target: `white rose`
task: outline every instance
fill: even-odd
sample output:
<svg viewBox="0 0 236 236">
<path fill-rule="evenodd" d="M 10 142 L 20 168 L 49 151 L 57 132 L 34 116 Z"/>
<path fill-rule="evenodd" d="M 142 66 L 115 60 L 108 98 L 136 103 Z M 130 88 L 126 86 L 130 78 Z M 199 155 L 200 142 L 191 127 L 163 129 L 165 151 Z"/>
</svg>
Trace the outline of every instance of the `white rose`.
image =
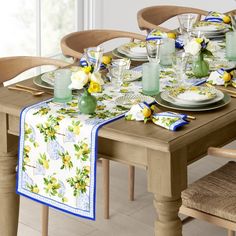
<svg viewBox="0 0 236 236">
<path fill-rule="evenodd" d="M 188 43 L 187 44 L 184 48 L 186 53 L 189 53 L 193 55 L 196 55 L 200 52 L 201 48 L 201 44 L 198 43 L 198 41 L 197 43 L 195 39 L 194 39 Z"/>
<path fill-rule="evenodd" d="M 91 81 L 92 81 L 101 85 L 105 84 L 104 83 L 103 79 L 102 78 L 100 73 L 98 72 L 94 72 L 96 73 L 92 73 L 91 77 Z"/>
<path fill-rule="evenodd" d="M 70 89 L 81 89 L 88 83 L 89 79 L 89 74 L 88 74 L 81 70 L 80 70 L 76 72 L 74 72 L 72 73 L 71 78 L 71 84 L 69 86 Z"/>
</svg>

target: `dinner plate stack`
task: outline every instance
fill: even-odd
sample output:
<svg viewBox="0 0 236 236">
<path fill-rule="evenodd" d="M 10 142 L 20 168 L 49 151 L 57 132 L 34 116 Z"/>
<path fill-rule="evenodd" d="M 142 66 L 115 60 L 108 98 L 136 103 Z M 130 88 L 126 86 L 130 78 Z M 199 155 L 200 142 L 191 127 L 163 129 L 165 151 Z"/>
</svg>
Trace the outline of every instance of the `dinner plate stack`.
<svg viewBox="0 0 236 236">
<path fill-rule="evenodd" d="M 192 29 L 192 33 L 197 36 L 198 36 L 200 32 L 202 34 L 206 37 L 210 39 L 219 38 L 221 38 L 225 36 L 225 33 L 229 31 L 229 27 L 227 24 L 214 22 L 200 21 L 194 25 Z"/>
<path fill-rule="evenodd" d="M 131 60 L 142 61 L 146 61 L 147 59 L 146 45 L 145 42 L 131 42 L 120 46 L 117 48 L 117 52 L 121 55 L 123 55 L 131 59 Z"/>
<path fill-rule="evenodd" d="M 184 110 L 197 111 L 209 110 L 217 108 L 227 104 L 230 100 L 229 96 L 214 88 L 210 88 L 205 86 L 178 86 L 180 87 L 175 87 L 163 92 L 162 91 L 158 97 L 157 95 L 156 101 L 161 105 L 165 106 L 169 108 Z"/>
</svg>

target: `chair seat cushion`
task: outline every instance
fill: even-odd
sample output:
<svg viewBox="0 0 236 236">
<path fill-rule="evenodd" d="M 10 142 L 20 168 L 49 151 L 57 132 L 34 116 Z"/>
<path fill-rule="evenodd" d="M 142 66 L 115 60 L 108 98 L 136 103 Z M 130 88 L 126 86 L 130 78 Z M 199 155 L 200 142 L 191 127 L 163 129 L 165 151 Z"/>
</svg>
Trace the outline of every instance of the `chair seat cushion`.
<svg viewBox="0 0 236 236">
<path fill-rule="evenodd" d="M 236 222 L 236 162 L 230 161 L 225 165 L 213 172 L 202 178 L 190 185 L 187 189 L 182 192 L 182 201 L 184 206 L 191 208 L 217 216 L 221 218 Z"/>
</svg>

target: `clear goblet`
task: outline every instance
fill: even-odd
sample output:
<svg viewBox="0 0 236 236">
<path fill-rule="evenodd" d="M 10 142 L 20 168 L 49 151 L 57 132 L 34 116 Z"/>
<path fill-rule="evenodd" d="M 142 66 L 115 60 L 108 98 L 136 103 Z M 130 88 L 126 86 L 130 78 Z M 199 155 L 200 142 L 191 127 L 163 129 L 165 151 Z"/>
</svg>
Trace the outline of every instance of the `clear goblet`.
<svg viewBox="0 0 236 236">
<path fill-rule="evenodd" d="M 146 46 L 147 54 L 149 62 L 160 63 L 160 46 L 162 43 L 161 39 L 157 40 L 150 40 L 146 41 Z"/>
<path fill-rule="evenodd" d="M 129 68 L 129 61 L 121 59 L 116 59 L 118 60 L 114 60 L 111 65 L 110 72 L 109 72 L 112 85 L 113 85 L 114 89 L 119 91 L 121 86 L 123 82 L 124 75 L 125 69 L 126 71 L 128 66 Z"/>
<path fill-rule="evenodd" d="M 197 17 L 197 15 L 193 14 L 182 14 L 177 16 L 178 18 L 179 23 L 180 27 L 180 31 L 181 35 L 184 35 L 185 41 L 186 41 L 190 40 L 192 27 L 193 27 L 194 23 L 196 23 Z"/>
<path fill-rule="evenodd" d="M 84 50 L 86 59 L 89 65 L 93 64 L 94 66 L 94 70 L 93 72 L 95 73 L 99 71 L 102 61 L 103 52 L 104 52 L 103 48 L 99 46 L 97 47 L 91 47 Z"/>
<path fill-rule="evenodd" d="M 185 84 L 186 82 L 185 77 L 186 77 L 185 73 L 187 65 L 189 55 L 184 52 L 176 52 L 173 56 L 172 60 L 172 64 L 173 70 L 174 70 L 176 74 L 177 82 L 178 85 Z"/>
</svg>

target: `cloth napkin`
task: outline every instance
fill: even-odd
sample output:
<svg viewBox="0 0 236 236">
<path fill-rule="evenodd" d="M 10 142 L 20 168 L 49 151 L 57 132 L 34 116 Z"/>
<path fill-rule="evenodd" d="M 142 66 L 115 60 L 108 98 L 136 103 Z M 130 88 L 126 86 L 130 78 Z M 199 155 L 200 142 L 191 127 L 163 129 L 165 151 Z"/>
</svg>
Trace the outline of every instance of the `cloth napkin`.
<svg viewBox="0 0 236 236">
<path fill-rule="evenodd" d="M 205 16 L 204 21 L 210 22 L 225 23 L 224 21 L 224 17 L 227 15 L 218 12 L 212 11 L 210 11 L 206 17 Z"/>
<path fill-rule="evenodd" d="M 228 83 L 232 83 L 233 86 L 236 87 L 236 78 L 234 76 L 236 75 L 233 73 L 231 73 L 232 71 L 236 70 L 236 68 L 228 69 L 220 68 L 222 69 L 219 69 L 215 71 L 211 72 L 210 76 L 209 77 L 206 81 L 207 82 L 214 85 L 224 85 Z M 225 80 L 224 77 L 225 72 L 230 73 L 230 74 L 231 78 L 230 80 Z"/>
<path fill-rule="evenodd" d="M 141 103 L 133 105 L 129 111 L 125 114 L 125 118 L 126 120 L 139 121 L 144 121 L 148 119 L 152 121 L 155 124 L 162 127 L 172 131 L 176 131 L 179 128 L 186 124 L 188 124 L 188 121 L 186 121 L 187 116 L 186 114 L 182 114 L 170 112 L 150 113 L 150 114 L 147 118 L 147 114 L 145 114 L 144 110 L 151 110 L 150 106 L 146 103 L 145 102 L 141 102 Z"/>
<path fill-rule="evenodd" d="M 168 38 L 170 34 L 170 33 L 163 32 L 157 29 L 154 29 L 147 35 L 146 40 L 146 41 L 153 40 L 159 40 L 164 38 Z M 184 38 L 182 36 L 178 36 L 175 40 L 175 47 L 178 48 L 183 48 L 184 46 Z"/>
<path fill-rule="evenodd" d="M 96 59 L 92 57 L 87 58 L 85 57 L 87 56 L 83 55 L 80 60 L 80 66 L 84 67 L 87 66 L 91 64 L 95 64 L 96 63 Z M 102 62 L 100 66 L 100 69 L 104 69 L 108 66 Z"/>
</svg>

